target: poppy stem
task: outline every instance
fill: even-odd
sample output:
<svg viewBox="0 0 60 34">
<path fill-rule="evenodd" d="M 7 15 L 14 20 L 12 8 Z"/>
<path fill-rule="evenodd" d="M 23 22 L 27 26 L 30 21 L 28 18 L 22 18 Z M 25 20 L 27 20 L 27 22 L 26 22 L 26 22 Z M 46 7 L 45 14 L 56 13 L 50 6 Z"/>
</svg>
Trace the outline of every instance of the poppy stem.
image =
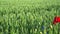
<svg viewBox="0 0 60 34">
<path fill-rule="evenodd" d="M 58 34 L 60 34 L 59 31 L 60 33 L 60 24 L 58 24 Z"/>
<path fill-rule="evenodd" d="M 53 34 L 54 34 L 54 24 L 53 26 Z"/>
</svg>

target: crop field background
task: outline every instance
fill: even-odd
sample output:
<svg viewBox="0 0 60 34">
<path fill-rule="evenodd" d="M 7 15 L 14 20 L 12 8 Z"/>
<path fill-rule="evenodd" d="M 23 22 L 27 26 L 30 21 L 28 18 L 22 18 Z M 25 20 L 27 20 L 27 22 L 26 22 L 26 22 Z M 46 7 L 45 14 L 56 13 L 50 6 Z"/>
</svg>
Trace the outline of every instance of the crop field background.
<svg viewBox="0 0 60 34">
<path fill-rule="evenodd" d="M 60 24 L 58 25 L 59 24 L 54 25 L 53 22 L 54 17 L 56 16 L 60 16 L 60 0 L 0 0 L 0 34 L 60 34 Z"/>
</svg>

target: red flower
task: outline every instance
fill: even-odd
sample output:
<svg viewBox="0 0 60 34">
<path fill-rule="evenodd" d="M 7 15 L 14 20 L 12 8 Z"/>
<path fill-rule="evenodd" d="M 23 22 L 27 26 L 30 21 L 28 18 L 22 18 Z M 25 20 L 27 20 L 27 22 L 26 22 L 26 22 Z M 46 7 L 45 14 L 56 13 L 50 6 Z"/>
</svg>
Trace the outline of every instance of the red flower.
<svg viewBox="0 0 60 34">
<path fill-rule="evenodd" d="M 58 16 L 57 15 L 54 19 L 53 24 L 59 23 L 60 21 L 60 17 Z"/>
</svg>

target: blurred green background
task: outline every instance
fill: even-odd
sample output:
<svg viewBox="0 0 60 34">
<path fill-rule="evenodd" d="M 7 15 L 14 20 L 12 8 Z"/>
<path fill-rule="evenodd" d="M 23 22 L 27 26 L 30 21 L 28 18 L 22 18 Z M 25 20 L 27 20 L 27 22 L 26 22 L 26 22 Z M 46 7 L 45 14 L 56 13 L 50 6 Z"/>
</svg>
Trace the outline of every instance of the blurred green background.
<svg viewBox="0 0 60 34">
<path fill-rule="evenodd" d="M 60 25 L 57 24 L 55 25 L 52 24 L 53 22 L 54 17 L 56 16 L 60 16 L 60 0 L 0 0 L 0 34 L 60 34 L 60 30 L 59 27 Z"/>
</svg>

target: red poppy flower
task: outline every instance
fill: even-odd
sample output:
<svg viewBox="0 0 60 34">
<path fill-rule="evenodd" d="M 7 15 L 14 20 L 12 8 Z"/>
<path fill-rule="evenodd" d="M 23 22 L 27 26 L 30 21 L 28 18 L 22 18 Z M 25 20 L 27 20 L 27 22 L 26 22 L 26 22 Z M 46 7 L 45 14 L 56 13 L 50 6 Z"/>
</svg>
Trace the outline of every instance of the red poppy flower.
<svg viewBox="0 0 60 34">
<path fill-rule="evenodd" d="M 54 19 L 53 24 L 60 23 L 60 17 L 58 16 L 57 15 Z"/>
</svg>

